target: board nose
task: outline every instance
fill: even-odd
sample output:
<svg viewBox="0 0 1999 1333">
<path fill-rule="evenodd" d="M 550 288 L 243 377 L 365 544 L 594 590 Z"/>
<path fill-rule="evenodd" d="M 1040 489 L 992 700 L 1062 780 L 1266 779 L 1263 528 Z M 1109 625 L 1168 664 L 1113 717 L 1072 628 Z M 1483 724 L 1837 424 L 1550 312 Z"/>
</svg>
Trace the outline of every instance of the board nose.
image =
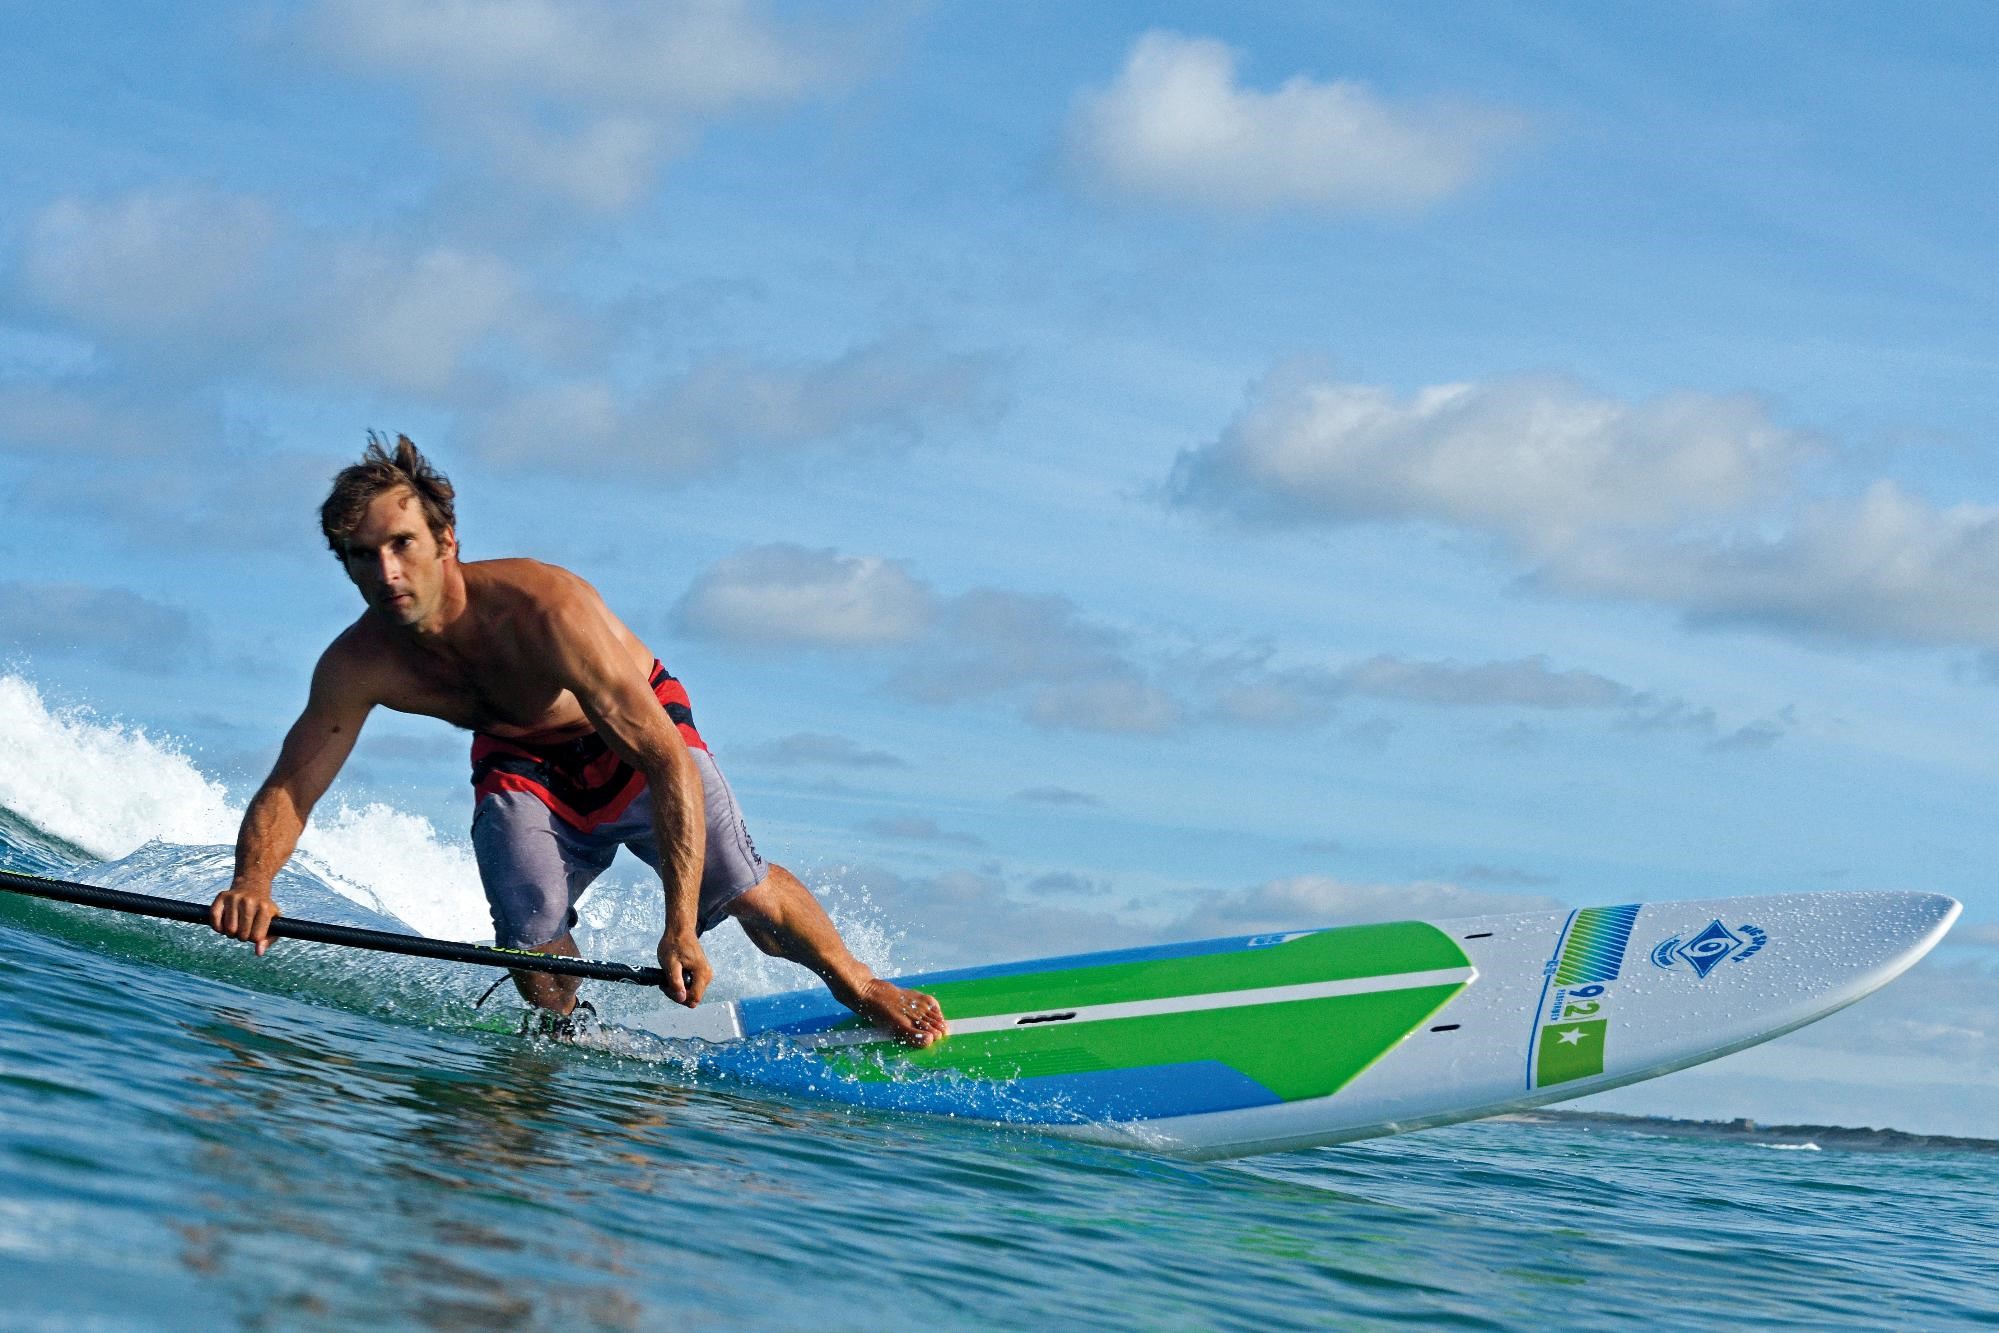
<svg viewBox="0 0 1999 1333">
<path fill-rule="evenodd" d="M 1963 911 L 1961 902 L 1947 895 L 1930 893 L 1912 894 L 1918 901 L 1918 916 L 1927 915 L 1933 923 L 1933 927 L 1939 937 L 1953 925 Z"/>
<path fill-rule="evenodd" d="M 1872 917 L 1869 927 L 1883 944 L 1898 944 L 1909 954 L 1911 962 L 1925 954 L 1941 940 L 1962 913 L 1962 903 L 1948 895 L 1930 892 L 1908 891 L 1864 895 L 1876 900 L 1878 909 L 1868 915 Z"/>
</svg>

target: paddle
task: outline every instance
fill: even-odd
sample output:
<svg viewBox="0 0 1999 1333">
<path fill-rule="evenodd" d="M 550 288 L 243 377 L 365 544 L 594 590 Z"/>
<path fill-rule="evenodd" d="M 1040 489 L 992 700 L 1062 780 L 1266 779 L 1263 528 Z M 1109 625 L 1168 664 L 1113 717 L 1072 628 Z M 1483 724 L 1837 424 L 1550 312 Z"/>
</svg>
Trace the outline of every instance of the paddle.
<svg viewBox="0 0 1999 1333">
<path fill-rule="evenodd" d="M 641 967 L 433 939 L 280 916 L 270 923 L 270 935 L 403 955 L 502 968 L 524 968 L 540 973 L 659 986 L 664 974 L 657 967 Z M 0 890 L 67 903 L 208 926 L 207 905 L 0 870 Z"/>
</svg>

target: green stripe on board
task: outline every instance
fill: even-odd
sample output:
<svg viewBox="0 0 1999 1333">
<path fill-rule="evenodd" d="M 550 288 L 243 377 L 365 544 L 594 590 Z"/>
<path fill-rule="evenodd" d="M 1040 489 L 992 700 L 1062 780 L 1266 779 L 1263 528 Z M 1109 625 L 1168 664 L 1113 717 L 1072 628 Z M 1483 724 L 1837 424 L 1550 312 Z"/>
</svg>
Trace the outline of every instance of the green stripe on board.
<svg viewBox="0 0 1999 1333">
<path fill-rule="evenodd" d="M 1604 1047 L 1608 1020 L 1596 1020 L 1546 1025 L 1540 1031 L 1536 1060 L 1536 1085 L 1543 1087 L 1602 1074 L 1604 1066 Z"/>
<path fill-rule="evenodd" d="M 1145 960 L 924 985 L 952 1019 L 1219 992 L 1468 966 L 1468 958 L 1448 934 L 1423 922 L 1403 922 L 1335 928 L 1311 932 L 1275 945 L 1187 957 Z"/>
<path fill-rule="evenodd" d="M 1630 936 L 1640 909 L 1638 903 L 1612 907 L 1583 909 L 1576 914 L 1560 957 L 1555 983 L 1564 986 L 1616 980 L 1619 976 Z"/>
<path fill-rule="evenodd" d="M 892 1079 L 905 1070 L 948 1071 L 995 1082 L 1048 1075 L 1107 1071 L 1200 1061 L 1219 1061 L 1252 1078 L 1286 1101 L 1331 1095 L 1361 1073 L 1464 988 L 1456 984 L 1102 1021 L 1075 1025 L 1049 1024 L 953 1037 L 921 1051 L 879 1044 L 828 1051 L 822 1057 L 841 1071 L 868 1081 Z M 1450 951 L 1423 967 L 1462 965 L 1463 955 L 1448 937 L 1431 930 Z"/>
</svg>

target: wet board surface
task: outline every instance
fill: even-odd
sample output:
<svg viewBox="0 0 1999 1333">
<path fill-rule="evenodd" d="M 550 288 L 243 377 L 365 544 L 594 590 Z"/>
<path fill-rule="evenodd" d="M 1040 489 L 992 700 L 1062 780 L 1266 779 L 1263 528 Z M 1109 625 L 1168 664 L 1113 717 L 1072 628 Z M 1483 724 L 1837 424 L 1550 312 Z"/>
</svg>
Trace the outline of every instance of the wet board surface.
<svg viewBox="0 0 1999 1333">
<path fill-rule="evenodd" d="M 703 1037 L 702 1067 L 743 1082 L 865 1106 L 1040 1127 L 1054 1133 L 1196 1156 L 1244 1155 L 1395 1133 L 1564 1100 L 1668 1072 L 1764 1041 L 1856 1001 L 1908 968 L 1944 935 L 1961 910 L 1952 898 L 1918 893 L 1829 893 L 1602 906 L 1569 911 L 1337 927 L 1026 962 L 899 978 L 938 997 L 954 1034 L 920 1052 L 883 1039 L 820 989 L 658 1013 L 642 1026 L 665 1037 Z"/>
</svg>

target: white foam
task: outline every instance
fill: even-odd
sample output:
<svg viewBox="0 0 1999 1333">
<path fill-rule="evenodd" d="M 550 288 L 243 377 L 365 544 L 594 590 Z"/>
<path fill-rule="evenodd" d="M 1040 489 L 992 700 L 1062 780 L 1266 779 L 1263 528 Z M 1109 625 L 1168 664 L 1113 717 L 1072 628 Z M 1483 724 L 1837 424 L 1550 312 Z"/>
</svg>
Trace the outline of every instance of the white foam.
<svg viewBox="0 0 1999 1333">
<path fill-rule="evenodd" d="M 139 726 L 101 717 L 85 708 L 51 710 L 34 684 L 15 673 L 0 675 L 0 750 L 11 762 L 0 766 L 0 803 L 43 830 L 107 860 L 121 860 L 152 842 L 207 848 L 223 859 L 230 857 L 243 813 L 222 784 L 204 775 L 172 738 L 156 738 Z M 471 847 L 463 838 L 443 836 L 429 820 L 381 802 L 318 809 L 301 839 L 298 865 L 359 906 L 388 914 L 428 936 L 478 942 L 491 940 L 492 928 Z M 595 934 L 588 941 L 611 955 L 649 963 L 662 921 L 658 883 L 650 870 L 621 857 L 619 866 L 581 905 L 583 925 Z M 849 886 L 842 867 L 813 886 L 855 955 L 879 973 L 889 975 L 900 936 L 864 887 Z M 729 981 L 721 995 L 743 995 L 810 985 L 812 977 L 797 966 L 763 957 L 736 931 L 712 932 L 704 942 Z"/>
<path fill-rule="evenodd" d="M 493 932 L 473 854 L 466 843 L 445 839 L 428 819 L 376 802 L 357 807 L 345 806 L 316 812 L 299 844 L 303 859 L 334 887 L 360 904 L 382 908 L 421 933 L 447 939 L 488 940 Z"/>
<path fill-rule="evenodd" d="M 9 759 L 0 769 L 0 803 L 48 833 L 105 858 L 121 858 L 153 839 L 192 844 L 232 843 L 241 812 L 230 808 L 225 787 L 205 777 L 173 742 L 156 740 L 142 728 L 102 719 L 82 708 L 51 710 L 33 683 L 13 674 L 0 676 L 0 749 Z"/>
<path fill-rule="evenodd" d="M 81 708 L 51 709 L 33 682 L 9 673 L 0 677 L 0 749 L 10 760 L 0 767 L 0 803 L 43 830 L 107 860 L 123 859 L 150 842 L 232 848 L 243 813 L 222 784 L 204 775 L 176 742 Z M 429 821 L 378 803 L 317 811 L 301 841 L 302 860 L 329 886 L 363 907 L 387 912 L 426 934 L 465 940 L 490 939 L 491 931 L 470 846 L 443 838 Z"/>
</svg>

